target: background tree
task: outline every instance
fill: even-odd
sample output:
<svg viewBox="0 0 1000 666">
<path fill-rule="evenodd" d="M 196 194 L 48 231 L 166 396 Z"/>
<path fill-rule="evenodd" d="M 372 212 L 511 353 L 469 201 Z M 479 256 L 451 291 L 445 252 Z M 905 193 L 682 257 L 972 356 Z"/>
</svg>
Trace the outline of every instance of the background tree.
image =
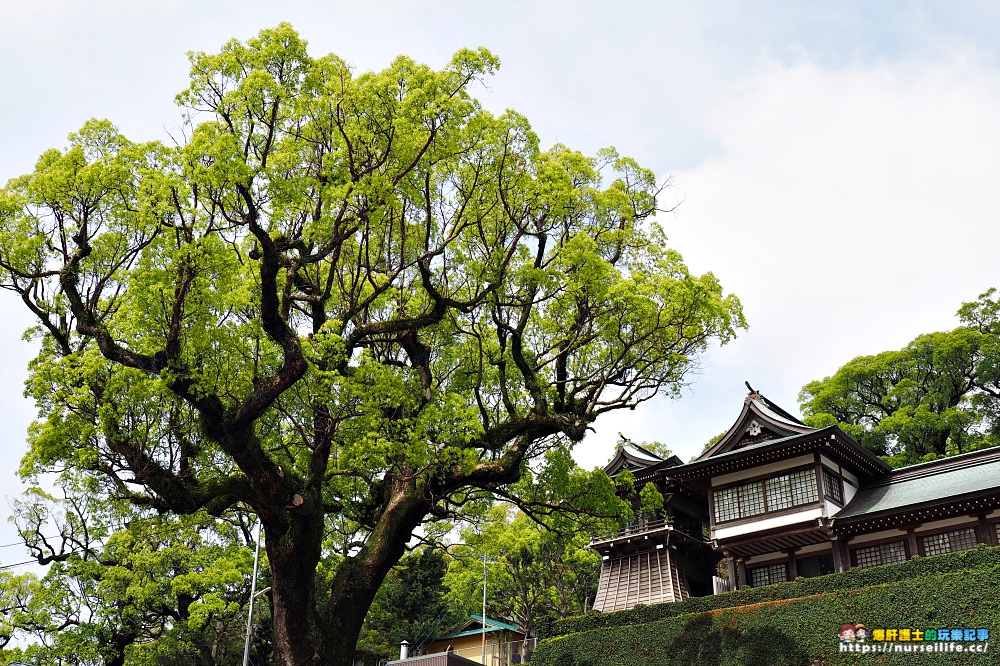
<svg viewBox="0 0 1000 666">
<path fill-rule="evenodd" d="M 17 524 L 24 540 L 39 561 L 49 566 L 43 578 L 24 587 L 24 581 L 0 581 L 0 595 L 9 596 L 13 590 L 24 590 L 14 611 L 3 615 L 6 634 L 19 637 L 22 647 L 11 658 L 31 665 L 72 664 L 79 666 L 161 665 L 183 663 L 201 666 L 235 666 L 242 662 L 252 560 L 246 519 L 210 521 L 199 515 L 170 518 L 132 512 L 123 517 L 111 507 L 100 507 L 79 488 L 60 501 L 37 490 L 17 502 Z M 268 660 L 267 643 L 255 645 L 254 658 Z M 114 525 L 114 517 L 127 518 L 127 524 Z"/>
<path fill-rule="evenodd" d="M 541 524 L 509 506 L 501 504 L 493 508 L 488 521 L 477 530 L 468 529 L 463 532 L 463 545 L 451 549 L 453 557 L 446 578 L 451 606 L 461 610 L 464 617 L 482 614 L 483 557 L 487 559 L 487 616 L 513 623 L 532 635 L 552 620 L 586 612 L 596 593 L 600 570 L 600 558 L 596 553 L 585 548 L 592 534 L 604 533 L 616 523 L 609 521 L 591 521 L 585 525 L 573 524 L 561 519 L 551 526 Z M 627 521 L 629 516 L 626 509 L 621 521 Z"/>
<path fill-rule="evenodd" d="M 665 504 L 665 500 L 663 495 L 652 482 L 647 482 L 642 488 L 639 493 L 639 513 L 647 520 L 651 521 L 664 517 L 663 512 Z"/>
<path fill-rule="evenodd" d="M 366 617 L 359 645 L 380 659 L 397 659 L 400 642 L 406 640 L 414 653 L 425 643 L 433 639 L 465 618 L 451 609 L 446 602 L 448 588 L 443 581 L 448 567 L 442 550 L 425 547 L 405 556 L 384 580 Z"/>
<path fill-rule="evenodd" d="M 14 574 L 9 571 L 0 570 L 0 659 L 4 650 L 18 634 L 20 629 L 17 619 L 27 611 L 32 597 L 37 593 L 39 584 L 36 576 L 32 573 Z"/>
<path fill-rule="evenodd" d="M 830 377 L 809 383 L 803 388 L 799 398 L 807 424 L 820 427 L 836 423 L 861 444 L 896 465 L 905 465 L 1000 443 L 1000 326 L 995 290 L 991 289 L 974 302 L 964 304 L 958 313 L 964 325 L 951 331 L 921 335 L 902 349 L 853 359 Z"/>
<path fill-rule="evenodd" d="M 244 43 L 232 40 L 217 54 L 191 54 L 191 85 L 177 97 L 188 118 L 179 145 L 131 142 L 106 121 L 91 121 L 71 137 L 68 149 L 45 152 L 31 174 L 11 180 L 0 195 L 0 280 L 37 318 L 41 350 L 31 366 L 28 393 L 40 407 L 23 470 L 27 478 L 53 471 L 74 479 L 92 479 L 109 502 L 124 502 L 168 516 L 224 516 L 239 507 L 263 521 L 269 567 L 276 665 L 350 664 L 363 619 L 380 585 L 422 522 L 444 518 L 494 494 L 536 493 L 518 482 L 548 451 L 570 448 L 601 414 L 678 390 L 698 354 L 712 342 L 727 342 L 744 323 L 737 299 L 724 295 L 713 275 L 692 276 L 652 220 L 658 189 L 652 173 L 608 148 L 589 158 L 560 145 L 543 152 L 525 119 L 512 111 L 494 118 L 470 96 L 469 87 L 497 69 L 497 59 L 485 50 L 459 52 L 440 72 L 399 57 L 386 71 L 355 76 L 337 56 L 311 58 L 297 33 L 284 24 Z"/>
</svg>

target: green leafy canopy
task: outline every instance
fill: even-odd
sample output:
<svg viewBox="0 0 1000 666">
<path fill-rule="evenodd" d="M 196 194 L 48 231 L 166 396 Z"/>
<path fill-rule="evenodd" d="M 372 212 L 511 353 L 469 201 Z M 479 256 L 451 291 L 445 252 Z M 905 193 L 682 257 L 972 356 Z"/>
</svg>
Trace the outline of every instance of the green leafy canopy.
<svg viewBox="0 0 1000 666">
<path fill-rule="evenodd" d="M 88 480 L 103 499 L 143 511 L 216 520 L 247 510 L 263 521 L 270 574 L 276 663 L 349 663 L 365 610 L 421 523 L 452 518 L 498 493 L 511 501 L 556 506 L 555 498 L 522 482 L 531 467 L 544 480 L 550 451 L 572 447 L 601 414 L 677 391 L 700 353 L 745 326 L 739 303 L 711 274 L 692 276 L 654 219 L 659 188 L 652 172 L 609 148 L 589 157 L 560 145 L 544 151 L 523 115 L 487 113 L 469 92 L 500 65 L 487 49 L 461 50 L 439 71 L 400 56 L 385 71 L 356 74 L 338 56 L 311 57 L 300 35 L 284 23 L 245 42 L 230 41 L 216 54 L 192 53 L 190 86 L 176 98 L 185 113 L 184 137 L 174 145 L 129 141 L 108 121 L 88 121 L 63 150 L 46 151 L 32 173 L 10 181 L 0 193 L 0 286 L 17 294 L 36 319 L 41 351 L 31 365 L 27 393 L 40 407 L 21 472 L 28 479 L 54 471 L 72 485 Z"/>
<path fill-rule="evenodd" d="M 837 424 L 860 443 L 897 466 L 910 464 L 999 444 L 1000 438 L 1000 323 L 997 318 L 1000 308 L 993 288 L 973 302 L 964 304 L 958 313 L 963 325 L 951 331 L 926 334 L 917 337 L 904 348 L 856 358 L 844 365 L 831 377 L 809 383 L 801 390 L 800 399 L 807 424 L 818 427 Z"/>
</svg>

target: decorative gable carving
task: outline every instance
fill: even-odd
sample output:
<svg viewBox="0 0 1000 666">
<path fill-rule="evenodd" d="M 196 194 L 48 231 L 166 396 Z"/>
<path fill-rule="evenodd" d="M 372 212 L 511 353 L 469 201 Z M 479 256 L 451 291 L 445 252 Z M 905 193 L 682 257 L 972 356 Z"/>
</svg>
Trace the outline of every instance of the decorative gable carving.
<svg viewBox="0 0 1000 666">
<path fill-rule="evenodd" d="M 765 441 L 811 432 L 815 429 L 805 425 L 796 417 L 769 401 L 757 391 L 752 389 L 745 399 L 742 411 L 734 424 L 717 442 L 698 458 L 700 460 L 736 449 L 761 443 Z"/>
<path fill-rule="evenodd" d="M 779 437 L 779 435 L 769 428 L 763 428 L 756 421 L 752 421 L 750 425 L 739 439 L 733 448 L 740 448 Z"/>
</svg>

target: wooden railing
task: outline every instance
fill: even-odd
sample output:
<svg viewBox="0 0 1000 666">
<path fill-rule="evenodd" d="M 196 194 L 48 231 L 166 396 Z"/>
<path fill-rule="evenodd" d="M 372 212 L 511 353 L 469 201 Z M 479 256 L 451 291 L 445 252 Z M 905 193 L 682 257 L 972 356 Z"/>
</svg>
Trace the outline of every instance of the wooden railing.
<svg viewBox="0 0 1000 666">
<path fill-rule="evenodd" d="M 706 541 L 706 535 L 701 531 L 696 530 L 681 522 L 662 518 L 646 519 L 641 518 L 619 530 L 592 537 L 590 543 L 630 537 L 664 529 L 669 525 L 674 530 L 682 533 L 689 537 L 702 541 Z"/>
</svg>

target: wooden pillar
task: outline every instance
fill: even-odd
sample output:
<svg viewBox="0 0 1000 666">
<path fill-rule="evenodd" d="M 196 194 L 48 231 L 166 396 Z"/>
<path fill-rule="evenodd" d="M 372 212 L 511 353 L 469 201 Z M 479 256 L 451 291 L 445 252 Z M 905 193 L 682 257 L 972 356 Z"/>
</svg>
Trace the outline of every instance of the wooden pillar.
<svg viewBox="0 0 1000 666">
<path fill-rule="evenodd" d="M 715 516 L 714 493 L 710 487 L 708 494 L 708 510 L 710 535 L 715 526 Z"/>
<path fill-rule="evenodd" d="M 845 544 L 838 538 L 831 540 L 831 545 L 835 572 L 840 573 L 847 571 L 850 567 L 849 557 L 846 551 Z"/>
<path fill-rule="evenodd" d="M 798 577 L 797 564 L 795 554 L 797 549 L 791 549 L 787 551 L 788 559 L 788 581 L 794 581 Z"/>
<path fill-rule="evenodd" d="M 919 549 L 919 545 L 915 534 L 914 527 L 907 528 L 907 536 L 911 558 L 922 554 Z"/>
<path fill-rule="evenodd" d="M 740 589 L 748 584 L 745 562 L 743 558 L 736 558 L 737 568 L 736 589 Z"/>
<path fill-rule="evenodd" d="M 997 546 L 997 535 L 994 527 L 987 522 L 985 514 L 980 514 L 978 517 L 978 523 L 976 528 L 977 534 L 977 539 L 978 543 L 982 543 L 991 546 Z"/>
</svg>

